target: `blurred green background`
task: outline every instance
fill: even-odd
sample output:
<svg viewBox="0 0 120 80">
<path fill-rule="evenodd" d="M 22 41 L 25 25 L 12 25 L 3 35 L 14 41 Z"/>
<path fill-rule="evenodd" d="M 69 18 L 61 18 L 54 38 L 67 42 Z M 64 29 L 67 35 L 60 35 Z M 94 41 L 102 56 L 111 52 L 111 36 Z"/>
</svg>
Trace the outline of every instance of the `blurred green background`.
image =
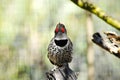
<svg viewBox="0 0 120 80">
<path fill-rule="evenodd" d="M 0 0 L 0 80 L 45 80 L 45 72 L 48 71 L 53 68 L 53 66 L 49 61 L 47 58 L 47 48 L 50 41 L 54 35 L 54 31 L 56 24 L 60 22 L 64 24 L 65 24 L 66 28 L 67 28 L 68 34 L 71 39 L 73 43 L 74 47 L 73 61 L 70 63 L 70 67 L 75 71 L 80 73 L 79 77 L 78 75 L 79 80 L 90 80 L 88 79 L 87 52 L 88 47 L 87 40 L 87 34 L 86 21 L 87 17 L 86 15 L 86 11 L 80 8 L 70 1 L 68 0 Z M 93 66 L 95 70 L 94 73 L 95 80 L 120 80 L 120 63 L 119 59 L 114 56 L 109 54 L 105 51 L 95 45 L 93 45 L 94 53 L 94 57 L 95 57 Z M 114 18 L 118 20 L 120 20 L 120 0 L 91 0 L 91 1 L 102 9 L 108 14 Z M 114 31 L 118 33 L 120 32 L 113 28 L 97 17 L 93 15 L 92 17 L 93 21 L 92 20 L 93 24 L 94 32 L 92 33 L 99 31 L 99 32 L 108 31 Z"/>
</svg>

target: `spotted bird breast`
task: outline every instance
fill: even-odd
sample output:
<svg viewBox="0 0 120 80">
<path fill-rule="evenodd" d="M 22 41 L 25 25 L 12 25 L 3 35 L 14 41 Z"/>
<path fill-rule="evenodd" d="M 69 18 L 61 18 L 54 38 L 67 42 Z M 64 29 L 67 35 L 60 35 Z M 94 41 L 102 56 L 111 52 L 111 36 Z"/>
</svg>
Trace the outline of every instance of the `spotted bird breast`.
<svg viewBox="0 0 120 80">
<path fill-rule="evenodd" d="M 48 47 L 48 57 L 52 64 L 59 66 L 62 66 L 63 63 L 66 63 L 71 62 L 72 58 L 72 54 L 73 46 L 71 41 L 69 38 L 66 45 L 61 47 L 56 45 L 55 41 L 56 40 L 52 39 Z"/>
</svg>

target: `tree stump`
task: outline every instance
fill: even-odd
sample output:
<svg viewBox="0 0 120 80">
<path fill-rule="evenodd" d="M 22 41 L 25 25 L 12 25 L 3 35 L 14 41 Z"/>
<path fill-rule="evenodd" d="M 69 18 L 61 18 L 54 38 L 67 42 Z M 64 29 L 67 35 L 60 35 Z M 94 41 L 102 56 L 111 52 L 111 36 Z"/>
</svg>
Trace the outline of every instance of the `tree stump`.
<svg viewBox="0 0 120 80">
<path fill-rule="evenodd" d="M 48 72 L 46 72 L 46 74 L 47 80 L 77 80 L 78 72 L 76 72 L 72 71 L 69 67 L 69 65 L 64 65 L 66 66 L 59 67 L 53 70 L 51 70 Z"/>
</svg>

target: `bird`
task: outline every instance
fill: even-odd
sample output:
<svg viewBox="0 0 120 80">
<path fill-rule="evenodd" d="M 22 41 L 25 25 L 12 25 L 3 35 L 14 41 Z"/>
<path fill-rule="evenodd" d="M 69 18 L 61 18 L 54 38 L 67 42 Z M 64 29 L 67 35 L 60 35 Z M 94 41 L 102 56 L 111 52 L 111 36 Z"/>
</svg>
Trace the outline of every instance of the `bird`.
<svg viewBox="0 0 120 80">
<path fill-rule="evenodd" d="M 54 33 L 54 36 L 51 40 L 48 46 L 48 52 L 47 56 L 50 62 L 54 65 L 58 67 L 61 67 L 65 65 L 69 65 L 67 64 L 70 63 L 72 60 L 73 46 L 72 42 L 68 36 L 67 35 L 67 31 L 64 24 L 60 23 L 59 22 L 56 26 Z"/>
</svg>

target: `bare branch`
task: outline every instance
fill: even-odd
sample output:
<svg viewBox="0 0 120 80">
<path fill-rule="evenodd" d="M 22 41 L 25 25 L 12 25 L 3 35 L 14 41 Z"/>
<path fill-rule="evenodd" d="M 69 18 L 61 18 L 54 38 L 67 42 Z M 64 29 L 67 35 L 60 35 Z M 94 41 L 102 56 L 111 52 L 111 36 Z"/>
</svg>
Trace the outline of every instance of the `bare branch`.
<svg viewBox="0 0 120 80">
<path fill-rule="evenodd" d="M 103 39 L 103 37 L 99 34 L 101 33 L 96 32 L 98 33 L 94 33 L 93 36 L 93 37 L 92 41 L 99 46 L 112 54 L 119 58 L 120 58 L 120 48 L 118 44 L 110 41 L 109 39 Z"/>
</svg>

